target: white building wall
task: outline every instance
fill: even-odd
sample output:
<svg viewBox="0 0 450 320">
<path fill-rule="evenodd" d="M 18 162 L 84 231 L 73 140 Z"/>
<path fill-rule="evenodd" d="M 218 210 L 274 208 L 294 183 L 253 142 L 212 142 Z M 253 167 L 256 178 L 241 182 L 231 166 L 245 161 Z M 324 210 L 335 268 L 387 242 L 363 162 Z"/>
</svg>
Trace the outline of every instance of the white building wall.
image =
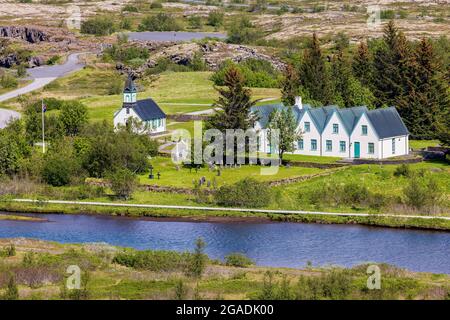
<svg viewBox="0 0 450 320">
<path fill-rule="evenodd" d="M 298 143 L 296 143 L 296 150 L 292 153 L 296 154 L 309 155 L 321 155 L 321 139 L 320 134 L 308 112 L 306 112 L 303 116 L 298 126 L 297 130 L 302 133 L 303 144 L 304 146 L 303 150 L 298 150 Z M 311 150 L 311 140 L 316 138 L 317 144 L 317 150 Z M 305 122 L 310 122 L 310 132 L 305 132 Z"/>
<path fill-rule="evenodd" d="M 114 116 L 113 122 L 116 129 L 119 125 L 124 126 L 126 125 L 128 119 L 131 118 L 140 119 L 139 117 L 132 108 L 129 109 L 129 113 L 127 115 L 127 111 L 126 108 L 121 108 L 118 113 Z M 152 129 L 149 133 L 160 133 L 166 131 L 166 119 L 162 117 L 161 121 L 162 120 L 161 126 L 154 128 L 151 125 L 151 121 L 147 122 L 148 127 Z"/>
<path fill-rule="evenodd" d="M 349 153 L 349 136 L 339 116 L 335 112 L 322 132 L 322 156 L 344 157 L 348 157 Z M 327 151 L 326 144 L 327 139 L 332 141 L 332 151 Z M 346 148 L 344 152 L 340 152 L 340 141 L 345 141 Z M 338 133 L 333 133 L 333 124 L 338 124 Z"/>
<path fill-rule="evenodd" d="M 127 109 L 125 108 L 121 108 L 117 114 L 115 115 L 113 121 L 115 129 L 116 128 L 120 125 L 125 126 L 129 118 L 134 117 L 134 118 L 139 119 L 138 115 L 136 114 L 132 108 L 129 108 L 129 112 L 127 115 Z"/>
<path fill-rule="evenodd" d="M 380 146 L 382 150 L 382 158 L 386 158 L 405 155 L 409 154 L 409 145 L 408 136 L 398 136 L 400 137 L 388 138 L 380 140 Z M 392 146 L 392 142 L 394 138 L 395 144 L 395 152 L 393 152 Z"/>
<path fill-rule="evenodd" d="M 380 148 L 379 139 L 375 131 L 370 122 L 365 114 L 363 114 L 357 123 L 350 137 L 351 146 L 350 147 L 350 152 L 349 154 L 351 158 L 354 158 L 354 148 L 355 142 L 360 142 L 360 158 L 379 159 L 382 157 Z M 374 154 L 369 153 L 369 143 L 374 143 Z M 362 135 L 362 128 L 363 124 L 367 126 L 367 135 Z"/>
</svg>

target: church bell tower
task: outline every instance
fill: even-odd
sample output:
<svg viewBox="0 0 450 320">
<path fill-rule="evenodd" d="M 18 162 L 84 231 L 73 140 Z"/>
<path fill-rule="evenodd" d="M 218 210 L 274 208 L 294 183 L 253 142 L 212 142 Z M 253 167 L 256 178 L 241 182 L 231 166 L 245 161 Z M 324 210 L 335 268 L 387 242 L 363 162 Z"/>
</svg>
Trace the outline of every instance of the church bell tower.
<svg viewBox="0 0 450 320">
<path fill-rule="evenodd" d="M 129 109 L 134 107 L 136 103 L 137 90 L 131 75 L 128 75 L 128 77 L 126 81 L 124 90 L 123 95 L 123 108 L 127 108 L 127 113 L 129 113 Z"/>
</svg>

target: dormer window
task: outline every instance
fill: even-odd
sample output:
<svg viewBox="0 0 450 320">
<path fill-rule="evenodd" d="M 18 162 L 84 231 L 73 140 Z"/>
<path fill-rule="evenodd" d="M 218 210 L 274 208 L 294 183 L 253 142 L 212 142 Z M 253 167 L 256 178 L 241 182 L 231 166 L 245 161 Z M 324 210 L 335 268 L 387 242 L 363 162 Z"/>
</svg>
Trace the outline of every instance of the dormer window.
<svg viewBox="0 0 450 320">
<path fill-rule="evenodd" d="M 362 135 L 367 135 L 368 131 L 367 125 L 362 125 Z"/>
<path fill-rule="evenodd" d="M 310 132 L 310 122 L 305 122 L 304 125 L 305 132 Z"/>
<path fill-rule="evenodd" d="M 333 124 L 333 134 L 338 134 L 339 130 L 339 125 L 337 124 Z"/>
</svg>

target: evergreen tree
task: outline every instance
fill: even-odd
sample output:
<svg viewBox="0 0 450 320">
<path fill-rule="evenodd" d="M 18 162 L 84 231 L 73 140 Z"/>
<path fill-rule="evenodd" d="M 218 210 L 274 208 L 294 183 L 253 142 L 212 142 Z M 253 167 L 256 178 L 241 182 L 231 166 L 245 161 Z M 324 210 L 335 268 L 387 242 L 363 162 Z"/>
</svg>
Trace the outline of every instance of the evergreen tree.
<svg viewBox="0 0 450 320">
<path fill-rule="evenodd" d="M 448 86 L 445 81 L 445 76 L 441 66 L 434 52 L 432 42 L 426 39 L 422 39 L 414 51 L 409 66 L 409 73 L 407 79 L 405 96 L 399 98 L 397 103 L 399 111 L 411 133 L 416 137 L 425 138 L 434 138 L 436 131 L 443 131 L 439 128 L 438 121 L 445 118 L 450 108 L 450 102 L 449 95 L 447 91 Z"/>
<path fill-rule="evenodd" d="M 295 104 L 295 98 L 299 93 L 299 89 L 300 79 L 297 71 L 291 64 L 286 67 L 285 75 L 282 82 L 282 86 L 281 90 L 282 96 L 282 102 L 287 106 L 291 106 Z"/>
<path fill-rule="evenodd" d="M 231 67 L 226 71 L 224 83 L 227 88 L 214 88 L 219 92 L 220 96 L 213 106 L 219 109 L 215 114 L 208 119 L 207 126 L 209 128 L 214 128 L 223 131 L 227 129 L 240 129 L 245 130 L 252 127 L 257 118 L 256 115 L 250 112 L 251 108 L 257 102 L 251 99 L 251 93 L 250 89 L 244 87 L 245 80 L 243 76 L 236 67 Z"/>
<path fill-rule="evenodd" d="M 352 68 L 354 76 L 365 86 L 369 86 L 372 82 L 373 70 L 372 58 L 367 45 L 365 42 L 361 42 L 358 47 L 357 51 L 353 59 Z"/>
<path fill-rule="evenodd" d="M 4 294 L 2 298 L 5 300 L 18 300 L 19 298 L 19 293 L 15 278 L 14 274 L 13 276 L 12 274 L 9 279 L 5 294 Z"/>
<path fill-rule="evenodd" d="M 377 106 L 381 106 L 385 105 L 389 106 L 396 105 L 401 97 L 405 96 L 406 86 L 408 75 L 411 56 L 411 51 L 408 43 L 403 33 L 399 32 L 393 21 L 390 21 L 384 29 L 383 45 L 376 50 L 374 58 L 374 70 L 375 72 L 373 80 L 374 88 L 374 94 L 378 99 Z"/>
<path fill-rule="evenodd" d="M 312 41 L 307 49 L 305 50 L 301 67 L 301 84 L 307 92 L 309 96 L 306 98 L 319 101 L 323 104 L 329 103 L 331 99 L 329 74 L 324 57 L 323 56 L 319 40 L 315 32 L 313 35 Z"/>
</svg>

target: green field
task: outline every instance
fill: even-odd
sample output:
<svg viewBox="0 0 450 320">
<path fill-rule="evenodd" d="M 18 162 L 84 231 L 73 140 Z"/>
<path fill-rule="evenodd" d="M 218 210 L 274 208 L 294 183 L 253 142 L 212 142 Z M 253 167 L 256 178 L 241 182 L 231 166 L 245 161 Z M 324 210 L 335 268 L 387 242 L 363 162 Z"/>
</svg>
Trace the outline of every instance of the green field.
<svg viewBox="0 0 450 320">
<path fill-rule="evenodd" d="M 196 259 L 190 252 L 160 251 L 153 250 L 139 251 L 115 247 L 105 244 L 65 244 L 21 238 L 21 239 L 0 239 L 0 272 L 5 275 L 2 279 L 4 284 L 0 286 L 0 297 L 8 292 L 6 286 L 9 277 L 13 274 L 18 295 L 9 295 L 10 299 L 38 300 L 73 299 L 87 300 L 92 299 L 108 300 L 139 299 L 189 299 L 198 300 L 217 299 L 224 300 L 233 299 L 300 300 L 319 299 L 324 300 L 347 299 L 446 299 L 450 293 L 450 280 L 449 275 L 412 272 L 381 263 L 378 264 L 383 276 L 381 290 L 367 290 L 367 265 L 361 265 L 346 269 L 338 267 L 315 266 L 310 263 L 298 269 L 288 268 L 274 268 L 242 264 L 242 260 L 213 260 L 206 256 L 202 259 L 203 263 L 199 275 L 194 276 L 190 271 Z M 81 267 L 81 288 L 77 290 L 66 288 L 67 270 L 68 265 L 76 265 Z M 6 255 L 7 249 L 14 247 L 14 253 Z M 140 262 L 136 263 L 133 256 L 138 256 Z"/>
<path fill-rule="evenodd" d="M 138 94 L 138 99 L 153 98 L 167 114 L 185 113 L 209 109 L 218 95 L 214 89 L 213 82 L 209 79 L 212 72 L 164 72 L 153 81 L 137 83 L 141 90 Z M 105 69 L 88 67 L 77 72 L 57 80 L 46 86 L 43 95 L 63 99 L 79 99 L 88 106 L 91 121 L 112 120 L 114 112 L 121 107 L 122 99 L 122 94 L 108 95 L 108 91 L 114 80 L 121 76 L 109 68 Z M 252 88 L 253 99 L 272 98 L 278 98 L 280 94 L 279 89 L 267 88 Z"/>
<path fill-rule="evenodd" d="M 435 146 L 439 145 L 440 142 L 437 140 L 410 140 L 409 142 L 410 148 L 415 149 L 413 150 L 421 149 L 425 148 L 429 146 Z"/>
<path fill-rule="evenodd" d="M 153 184 L 165 186 L 172 186 L 189 188 L 193 188 L 193 181 L 197 181 L 203 176 L 212 183 L 215 179 L 217 186 L 236 182 L 246 177 L 251 177 L 260 181 L 269 181 L 278 180 L 289 177 L 291 178 L 296 177 L 309 175 L 325 171 L 317 168 L 291 167 L 289 168 L 284 167 L 280 167 L 277 173 L 273 175 L 261 175 L 261 166 L 253 166 L 245 165 L 235 168 L 225 168 L 220 171 L 220 176 L 217 175 L 217 171 L 211 171 L 207 166 L 200 168 L 197 173 L 194 168 L 191 170 L 180 165 L 178 172 L 176 166 L 170 158 L 157 157 L 151 161 L 154 168 L 154 174 L 161 172 L 160 180 L 156 179 L 149 180 L 148 175 L 140 175 L 140 182 L 144 184 Z"/>
</svg>

